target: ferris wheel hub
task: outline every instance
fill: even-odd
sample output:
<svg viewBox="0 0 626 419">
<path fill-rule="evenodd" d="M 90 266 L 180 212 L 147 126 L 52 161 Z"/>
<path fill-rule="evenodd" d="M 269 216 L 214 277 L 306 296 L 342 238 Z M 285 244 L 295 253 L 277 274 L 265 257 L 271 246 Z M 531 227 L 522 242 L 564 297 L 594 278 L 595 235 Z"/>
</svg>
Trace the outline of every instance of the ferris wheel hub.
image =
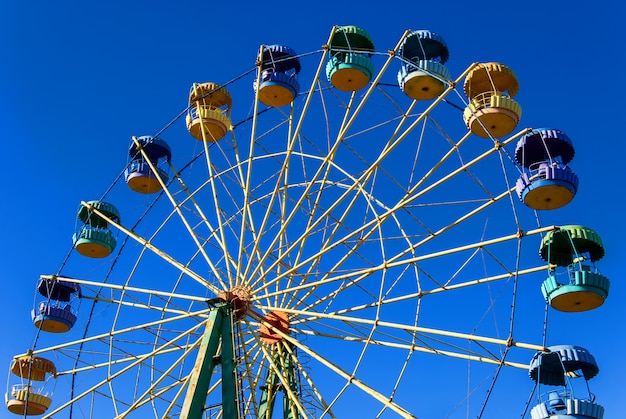
<svg viewBox="0 0 626 419">
<path fill-rule="evenodd" d="M 232 307 L 232 313 L 235 320 L 239 320 L 247 313 L 250 308 L 251 302 L 250 292 L 247 288 L 241 285 L 237 285 L 230 289 L 231 290 L 221 291 L 218 295 L 218 297 L 230 303 Z"/>
<path fill-rule="evenodd" d="M 262 323 L 259 329 L 259 334 L 263 342 L 269 345 L 276 343 L 283 339 L 282 334 L 289 334 L 290 323 L 287 313 L 280 311 L 271 311 L 262 318 L 268 325 Z"/>
</svg>

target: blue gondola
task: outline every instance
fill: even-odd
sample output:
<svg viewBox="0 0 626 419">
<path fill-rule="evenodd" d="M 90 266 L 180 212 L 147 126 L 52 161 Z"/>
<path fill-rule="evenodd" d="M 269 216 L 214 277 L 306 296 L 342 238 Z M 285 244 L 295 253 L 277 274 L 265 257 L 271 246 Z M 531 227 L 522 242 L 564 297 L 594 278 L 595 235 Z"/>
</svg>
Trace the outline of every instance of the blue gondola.
<svg viewBox="0 0 626 419">
<path fill-rule="evenodd" d="M 156 193 L 162 189 L 161 183 L 157 177 L 157 173 L 163 183 L 167 182 L 169 177 L 166 171 L 167 166 L 172 157 L 170 148 L 166 142 L 158 138 L 147 136 L 143 136 L 131 141 L 128 154 L 129 160 L 125 173 L 125 181 L 132 190 L 140 193 L 149 194 Z M 150 164 L 154 167 L 156 173 L 152 171 Z"/>
<path fill-rule="evenodd" d="M 257 81 L 254 82 L 254 88 L 258 93 L 259 100 L 267 106 L 276 107 L 281 107 L 292 103 L 299 92 L 299 84 L 297 80 L 297 76 L 301 69 L 301 65 L 296 53 L 294 50 L 288 47 L 279 45 L 270 45 L 262 48 L 260 59 L 260 80 L 257 87 Z"/>
<path fill-rule="evenodd" d="M 599 373 L 599 368 L 592 354 L 583 347 L 569 345 L 559 345 L 549 347 L 547 352 L 537 352 L 530 363 L 529 374 L 530 378 L 539 386 L 538 404 L 533 407 L 531 414 L 531 419 L 602 419 L 604 414 L 604 408 L 595 402 L 595 397 L 589 390 L 588 381 Z M 576 390 L 574 382 L 576 378 L 583 378 L 586 385 Z M 542 386 L 552 386 L 547 392 L 541 392 Z M 586 390 L 586 397 L 580 397 L 581 390 Z"/>
</svg>

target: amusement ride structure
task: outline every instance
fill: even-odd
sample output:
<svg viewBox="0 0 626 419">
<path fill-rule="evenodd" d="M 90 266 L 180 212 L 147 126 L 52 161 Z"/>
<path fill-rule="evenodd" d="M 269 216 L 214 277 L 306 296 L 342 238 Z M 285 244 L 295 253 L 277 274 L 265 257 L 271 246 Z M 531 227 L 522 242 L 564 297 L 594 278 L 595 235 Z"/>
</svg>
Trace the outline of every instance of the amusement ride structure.
<svg viewBox="0 0 626 419">
<path fill-rule="evenodd" d="M 53 418 L 275 418 L 416 417 L 440 407 L 431 417 L 497 417 L 496 400 L 517 401 L 517 414 L 535 419 L 603 418 L 604 410 L 586 384 L 600 371 L 593 354 L 573 342 L 548 342 L 549 313 L 555 309 L 575 316 L 603 305 L 609 294 L 609 281 L 594 264 L 605 255 L 601 238 L 591 227 L 576 225 L 541 225 L 541 211 L 555 211 L 573 201 L 580 181 L 568 165 L 574 158 L 574 142 L 558 128 L 519 128 L 522 106 L 513 99 L 521 89 L 515 72 L 502 62 L 473 63 L 454 78 L 446 66 L 451 54 L 441 34 L 426 30 L 405 31 L 395 45 L 381 52 L 365 28 L 338 25 L 320 50 L 301 54 L 287 45 L 262 45 L 248 71 L 230 81 L 200 81 L 191 85 L 184 110 L 156 134 L 131 137 L 125 166 L 105 193 L 79 203 L 71 249 L 57 272 L 42 274 L 34 286 L 34 344 L 10 362 L 5 406 L 15 415 Z"/>
</svg>

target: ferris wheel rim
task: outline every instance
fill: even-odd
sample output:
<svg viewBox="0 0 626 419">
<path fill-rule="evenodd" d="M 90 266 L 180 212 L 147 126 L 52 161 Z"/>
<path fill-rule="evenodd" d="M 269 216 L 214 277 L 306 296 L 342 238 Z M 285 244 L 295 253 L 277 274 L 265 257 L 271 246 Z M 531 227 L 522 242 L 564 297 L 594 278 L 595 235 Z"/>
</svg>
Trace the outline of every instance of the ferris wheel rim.
<svg viewBox="0 0 626 419">
<path fill-rule="evenodd" d="M 409 205 L 486 160 L 532 130 L 524 129 L 488 146 L 484 153 L 456 163 L 454 169 L 429 183 L 431 172 L 407 186 L 406 196 L 388 204 L 376 188 L 378 180 L 386 175 L 380 165 L 427 121 L 443 100 L 478 65 L 474 62 L 416 117 L 412 110 L 418 101 L 413 101 L 402 116 L 379 154 L 366 162 L 366 168 L 356 171 L 333 158 L 343 145 L 367 131 L 348 136 L 360 112 L 364 112 L 394 57 L 391 53 L 359 100 L 353 93 L 348 101 L 351 111 L 345 111 L 337 136 L 324 155 L 298 146 L 314 96 L 321 91 L 314 86 L 319 82 L 328 50 L 322 50 L 319 66 L 310 88 L 302 99 L 301 113 L 277 111 L 284 116 L 289 138 L 281 149 L 254 154 L 263 137 L 257 90 L 248 148 L 239 144 L 231 127 L 228 150 L 219 142 L 201 141 L 208 179 L 190 187 L 179 185 L 184 177 L 177 172 L 169 179 L 162 178 L 156 165 L 146 157 L 171 208 L 149 234 L 138 233 L 102 211 L 91 201 L 82 201 L 83 212 L 96 214 L 141 249 L 136 264 L 155 256 L 175 269 L 177 277 L 165 288 L 138 286 L 134 270 L 117 284 L 54 275 L 45 277 L 99 289 L 91 301 L 115 305 L 114 319 L 110 322 L 108 366 L 98 365 L 111 371 L 120 364 L 126 366 L 110 376 L 116 378 L 133 365 L 132 355 L 123 356 L 122 344 L 113 343 L 115 338 L 144 328 L 154 335 L 150 349 L 136 356 L 154 379 L 130 404 L 116 398 L 111 384 L 105 379 L 98 384 L 109 387 L 117 418 L 125 417 L 134 409 L 153 404 L 177 389 L 165 412 L 172 415 L 178 407 L 184 389 L 189 386 L 189 376 L 180 375 L 178 383 L 160 384 L 175 377 L 173 373 L 196 351 L 215 299 L 241 286 L 249 299 L 245 315 L 235 320 L 234 333 L 239 340 L 247 391 L 242 402 L 251 412 L 260 410 L 254 395 L 261 390 L 264 374 L 275 374 L 285 390 L 285 395 L 302 415 L 312 413 L 289 387 L 290 373 L 283 370 L 285 358 L 299 366 L 319 411 L 333 418 L 333 410 L 354 386 L 380 403 L 380 415 L 389 410 L 408 418 L 414 414 L 394 398 L 413 352 L 426 352 L 479 361 L 502 367 L 528 368 L 527 364 L 506 359 L 510 348 L 545 351 L 546 346 L 514 341 L 511 325 L 506 339 L 418 325 L 417 317 L 403 322 L 386 321 L 383 313 L 391 303 L 400 306 L 415 298 L 416 313 L 420 311 L 423 297 L 462 288 L 462 284 L 442 285 L 428 290 L 419 282 L 432 280 L 417 263 L 470 250 L 481 251 L 506 240 L 521 242 L 522 238 L 558 229 L 553 226 L 522 230 L 517 226 L 508 234 L 417 254 L 474 216 L 514 195 L 515 188 L 509 185 L 481 202 L 418 239 L 418 234 L 405 231 L 402 211 Z M 396 349 L 407 355 L 392 386 L 358 378 L 375 347 Z M 312 340 L 319 338 L 355 343 L 358 360 L 339 366 L 323 354 L 299 340 L 300 335 Z M 185 261 L 167 253 L 159 238 L 170 226 L 182 223 L 193 250 Z M 345 383 L 327 397 L 300 360 L 298 355 L 310 356 Z M 475 342 L 494 343 L 504 348 L 502 353 L 485 355 L 478 350 L 420 335 L 430 333 Z M 515 268 L 466 282 L 468 287 L 539 272 L 547 267 L 521 268 L 516 259 Z M 416 292 L 397 297 L 392 270 L 415 268 Z M 157 312 L 161 319 L 126 327 L 120 313 L 128 308 Z M 192 327 L 177 332 L 188 342 L 177 346 L 163 343 L 172 334 L 174 319 L 195 321 Z M 273 160 L 279 171 L 264 182 L 253 180 L 254 168 L 269 166 Z M 452 144 L 440 162 L 433 163 L 433 173 L 469 139 L 470 133 Z M 371 305 L 358 301 L 333 310 L 342 293 L 354 292 Z M 268 313 L 283 312 L 290 316 L 287 330 L 268 321 Z M 183 353 L 165 370 L 157 364 L 157 357 L 179 351 Z M 184 293 L 184 279 L 190 278 L 206 291 L 202 294 Z M 263 326 L 279 337 L 275 345 L 266 344 L 257 331 Z M 237 182 L 242 186 L 241 196 L 219 198 L 219 194 Z M 205 210 L 197 207 L 194 201 L 208 191 L 213 200 Z M 370 261 L 361 255 L 360 246 L 374 247 L 381 253 Z M 364 212 L 362 226 L 352 226 L 349 212 Z M 388 230 L 396 231 L 395 241 L 405 243 L 398 251 L 389 244 Z M 306 226 L 294 239 L 291 224 L 306 219 Z M 327 188 L 337 192 L 335 199 L 318 206 Z M 78 341 L 34 351 L 66 351 Z M 59 377 L 82 373 L 91 367 L 61 370 Z M 414 334 L 404 340 L 384 329 L 409 331 Z M 378 289 L 371 290 L 360 283 L 376 277 Z M 221 379 L 217 377 L 208 394 L 220 391 Z M 88 344 L 105 338 L 106 332 L 89 337 Z M 226 151 L 234 153 L 222 166 L 218 163 Z M 335 248 L 345 246 L 345 259 L 335 255 Z M 365 261 L 358 269 L 348 265 L 360 257 Z M 307 279 L 296 282 L 300 269 L 305 271 Z M 321 244 L 317 252 L 309 252 L 312 242 Z M 187 219 L 184 210 L 196 217 L 196 225 Z M 203 261 L 209 267 L 205 273 L 196 268 Z M 302 175 L 305 163 L 316 171 Z M 107 300 L 100 292 L 104 290 L 116 296 Z M 48 414 L 53 415 L 67 407 L 65 403 Z M 317 267 L 326 260 L 330 261 L 325 271 Z M 444 343 L 457 351 L 441 349 Z"/>
</svg>

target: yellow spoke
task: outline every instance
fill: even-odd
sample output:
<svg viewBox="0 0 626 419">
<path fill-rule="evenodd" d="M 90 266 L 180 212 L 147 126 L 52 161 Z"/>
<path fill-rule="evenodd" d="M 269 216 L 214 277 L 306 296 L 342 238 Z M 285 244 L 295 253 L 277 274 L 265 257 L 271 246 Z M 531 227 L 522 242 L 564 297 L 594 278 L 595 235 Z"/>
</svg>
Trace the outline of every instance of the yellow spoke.
<svg viewBox="0 0 626 419">
<path fill-rule="evenodd" d="M 153 393 L 155 388 L 175 369 L 183 362 L 190 353 L 200 345 L 200 340 L 197 340 L 194 344 L 185 349 L 185 350 L 177 360 L 171 364 L 169 368 L 163 372 L 159 378 L 153 381 L 143 394 L 136 398 L 135 402 L 129 407 L 125 413 L 119 416 L 120 419 L 125 417 L 142 404 L 150 400 L 154 397 Z M 179 383 L 175 383 L 174 386 L 181 384 Z"/>
<path fill-rule="evenodd" d="M 304 378 L 311 389 L 314 395 L 320 403 L 325 410 L 324 413 L 328 415 L 332 418 L 335 418 L 334 414 L 330 410 L 330 406 L 325 400 L 320 391 L 315 384 L 300 361 L 295 353 L 289 345 L 284 345 L 286 350 L 290 355 L 292 360 L 298 367 L 299 372 Z"/>
<path fill-rule="evenodd" d="M 316 281 L 310 281 L 305 284 L 294 286 L 289 289 L 283 289 L 282 292 L 294 292 L 298 290 L 313 288 L 339 281 L 348 280 L 352 281 L 351 285 L 357 283 L 361 280 L 377 272 L 380 272 L 391 268 L 414 264 L 419 262 L 457 253 L 467 250 L 486 247 L 495 244 L 513 240 L 518 240 L 520 237 L 520 233 L 509 235 L 495 239 L 483 241 L 440 251 L 418 256 L 411 257 L 400 260 L 393 260 L 371 267 L 356 270 L 341 274 L 331 276 L 326 274 L 323 279 Z M 538 234 L 553 230 L 557 227 L 551 226 L 532 230 L 522 234 L 526 236 Z"/>
<path fill-rule="evenodd" d="M 203 323 L 198 324 L 165 344 L 158 347 L 154 350 L 139 357 L 133 362 L 116 372 L 108 376 L 103 380 L 84 391 L 67 402 L 58 407 L 53 411 L 48 413 L 47 416 L 50 417 L 60 412 L 70 405 L 88 395 L 100 387 L 111 382 L 114 379 L 154 356 L 159 354 L 164 348 L 181 339 L 199 328 Z"/>
<path fill-rule="evenodd" d="M 159 249 L 151 243 L 120 224 L 115 222 L 111 218 L 104 214 L 92 205 L 83 201 L 80 204 L 104 219 L 111 225 L 113 226 L 142 245 L 146 247 L 170 264 L 178 268 L 182 272 L 188 275 L 195 280 L 212 291 L 217 295 L 219 289 L 209 282 L 178 261 Z M 213 272 L 219 278 L 215 269 Z"/>
<path fill-rule="evenodd" d="M 302 316 L 303 319 L 293 322 L 294 325 L 314 321 L 320 319 L 327 319 L 346 323 L 361 324 L 378 327 L 384 327 L 398 330 L 438 335 L 462 339 L 479 342 L 490 343 L 506 346 L 510 346 L 539 351 L 546 351 L 546 346 L 512 341 L 509 339 L 499 339 L 463 333 L 447 331 L 442 329 L 435 329 L 383 321 L 378 319 L 367 319 L 356 317 L 297 310 L 289 309 L 280 309 L 287 313 Z"/>
<path fill-rule="evenodd" d="M 407 128 L 405 132 L 383 151 L 364 173 L 355 181 L 353 185 L 344 192 L 341 197 L 334 202 L 317 220 L 304 230 L 299 239 L 292 244 L 287 251 L 291 251 L 301 244 L 305 237 L 326 217 L 330 214 L 345 197 L 354 192 L 354 188 L 360 188 L 363 180 L 369 177 L 371 173 L 381 162 L 412 130 L 416 126 L 428 115 L 428 112 L 436 106 L 438 102 L 444 99 L 448 92 L 452 90 L 451 86 L 435 100 L 422 115 L 421 115 Z M 323 163 L 318 169 L 312 180 L 318 179 L 323 167 L 330 164 L 335 153 L 343 138 L 342 134 L 351 124 L 350 120 L 346 125 L 345 129 L 340 132 L 332 148 L 327 155 Z M 381 217 L 367 223 L 361 228 L 354 231 L 349 237 L 353 237 L 361 231 L 376 223 L 380 223 L 402 205 L 400 202 L 395 208 L 389 211 Z M 310 192 L 311 186 L 316 182 L 308 182 L 307 187 L 296 203 L 295 208 L 285 222 L 287 226 L 291 220 L 304 199 Z M 462 80 L 466 73 L 470 71 L 474 66 L 470 66 L 463 75 L 458 78 L 455 84 Z M 271 249 L 276 245 L 277 239 L 274 239 L 269 247 Z M 293 268 L 282 275 L 290 274 L 297 268 Z M 277 265 L 275 261 L 268 270 L 272 270 Z M 353 118 L 357 115 L 360 108 L 358 107 L 353 116 Z M 494 151 L 490 151 L 480 158 L 481 159 Z M 417 196 L 406 202 L 406 204 L 417 198 Z M 458 173 L 463 170 L 459 169 L 453 173 Z M 371 87 L 365 95 L 371 93 Z M 480 160 L 476 159 L 472 164 Z M 253 270 L 252 275 L 257 274 Z M 309 260 L 303 263 L 309 263 Z"/>
<path fill-rule="evenodd" d="M 227 250 L 226 245 L 217 234 L 218 229 L 215 228 L 204 213 L 201 206 L 195 198 L 194 194 L 190 191 L 178 172 L 176 170 L 173 165 L 170 164 L 170 168 L 173 172 L 175 177 L 183 190 L 187 195 L 187 199 L 191 201 L 195 210 L 199 215 L 202 221 L 207 227 L 211 233 L 207 240 L 208 241 L 212 239 L 216 241 L 224 253 L 224 255 L 228 262 L 226 264 L 227 274 L 230 280 L 231 276 L 231 272 L 230 270 L 231 266 L 235 266 L 235 262 L 232 258 Z M 185 202 L 183 201 L 181 205 Z"/>
<path fill-rule="evenodd" d="M 98 363 L 82 367 L 57 372 L 57 378 L 66 375 L 72 375 L 78 373 L 89 371 L 101 368 L 108 368 L 113 365 L 125 364 L 129 362 L 135 361 L 147 353 L 139 354 L 128 355 L 123 358 L 107 360 L 106 362 Z M 158 355 L 162 355 L 183 350 L 187 351 L 197 347 L 199 343 L 195 343 L 190 345 L 161 350 Z"/>
<path fill-rule="evenodd" d="M 149 165 L 152 173 L 156 173 L 157 178 L 165 194 L 171 203 L 175 212 L 176 212 L 183 223 L 190 236 L 207 263 L 211 268 L 216 278 L 221 282 L 223 281 L 217 270 L 206 253 L 202 245 L 199 241 L 197 236 L 194 232 L 187 219 L 181 210 L 179 205 L 171 193 L 153 164 L 150 158 L 147 156 L 145 151 L 136 137 L 132 137 L 136 146 L 141 152 L 145 160 Z M 208 150 L 205 150 L 205 153 L 208 157 Z M 95 211 L 99 216 L 98 212 L 99 211 Z"/>
<path fill-rule="evenodd" d="M 100 288 L 105 288 L 122 291 L 128 291 L 173 298 L 178 298 L 191 301 L 206 302 L 206 298 L 205 298 L 184 294 L 160 291 L 153 289 L 149 289 L 116 284 L 99 282 L 82 279 L 66 277 L 54 275 L 41 275 L 40 278 L 45 280 L 62 281 L 84 285 L 88 285 Z"/>
<path fill-rule="evenodd" d="M 370 231 L 365 235 L 365 239 L 371 235 L 376 229 L 381 224 L 388 218 L 392 216 L 397 211 L 401 210 L 421 196 L 472 166 L 498 150 L 503 145 L 512 141 L 522 134 L 521 133 L 511 137 L 501 145 L 498 144 L 491 149 L 467 163 L 452 172 L 418 193 L 414 193 L 417 187 L 414 187 L 392 208 L 387 209 L 384 213 L 368 222 L 336 241 L 330 246 L 322 250 L 327 252 L 334 249 L 340 244 L 354 238 L 359 234 L 368 230 Z M 470 213 L 448 226 L 444 228 L 442 232 L 451 228 L 462 221 L 467 219 L 486 207 L 509 195 L 511 191 L 507 191 L 499 196 L 497 199 L 490 200 L 481 207 Z M 293 273 L 303 266 L 314 261 L 317 255 L 313 255 L 300 263 L 300 266 L 295 266 L 283 273 L 281 277 L 278 277 L 274 280 L 279 280 L 283 277 Z M 292 249 L 302 241 L 306 235 L 310 234 L 310 228 L 307 228 L 301 238 L 292 244 L 289 249 Z M 315 226 L 325 217 L 329 214 L 332 209 L 339 202 L 335 202 L 313 226 Z M 424 243 L 419 243 L 403 253 L 396 256 L 396 258 L 401 257 L 405 252 L 412 251 L 418 246 Z M 347 190 L 349 191 L 356 187 L 356 183 Z M 435 236 L 432 236 L 424 241 L 425 242 Z M 266 287 L 272 284 L 264 283 Z"/>
<path fill-rule="evenodd" d="M 121 329 L 113 330 L 109 332 L 71 341 L 37 350 L 31 351 L 34 355 L 66 348 L 88 342 L 104 340 L 111 337 L 156 326 L 189 318 L 194 319 L 199 317 L 201 318 L 210 312 L 213 308 L 208 308 L 206 309 L 187 313 L 183 315 L 172 317 Z M 16 355 L 15 358 L 26 355 L 25 353 L 20 355 Z"/>
<path fill-rule="evenodd" d="M 507 366 L 525 370 L 529 370 L 529 365 L 513 362 L 503 361 L 502 359 L 456 352 L 442 350 L 411 344 L 374 340 L 342 335 L 333 335 L 322 333 L 316 333 L 306 330 L 300 330 L 297 332 L 304 334 L 345 341 L 361 343 L 369 343 L 384 347 L 421 352 L 437 355 L 442 355 L 455 358 L 486 363 L 490 364 Z M 535 346 L 544 350 L 546 349 L 545 347 Z"/>
<path fill-rule="evenodd" d="M 326 367 L 331 371 L 346 380 L 348 384 L 353 385 L 382 403 L 383 405 L 405 418 L 414 418 L 413 415 L 401 407 L 354 376 L 346 372 L 329 360 L 323 357 L 313 350 L 290 336 L 275 328 L 260 317 L 252 313 L 252 317 L 261 324 L 263 324 L 271 329 L 292 345 L 303 351 Z"/>
</svg>

